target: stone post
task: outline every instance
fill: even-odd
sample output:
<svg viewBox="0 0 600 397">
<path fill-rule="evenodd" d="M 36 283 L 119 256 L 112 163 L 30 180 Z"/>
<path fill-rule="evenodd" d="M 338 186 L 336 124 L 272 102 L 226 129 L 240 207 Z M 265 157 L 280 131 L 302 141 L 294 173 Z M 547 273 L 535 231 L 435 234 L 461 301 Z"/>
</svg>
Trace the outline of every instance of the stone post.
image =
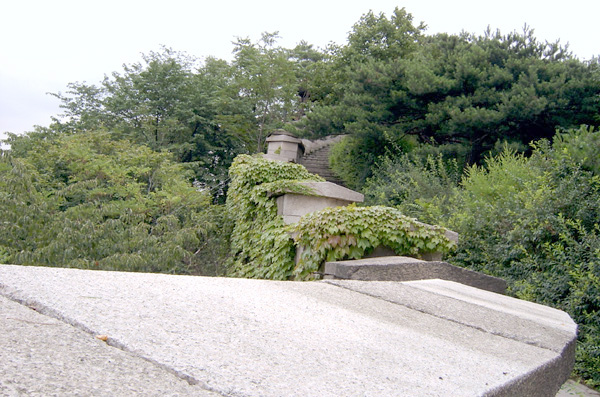
<svg viewBox="0 0 600 397">
<path fill-rule="evenodd" d="M 266 141 L 268 145 L 267 150 L 267 154 L 263 157 L 274 160 L 289 162 L 296 162 L 303 156 L 304 150 L 304 146 L 301 140 L 297 138 L 290 133 L 284 130 L 277 130 L 270 134 Z"/>
</svg>

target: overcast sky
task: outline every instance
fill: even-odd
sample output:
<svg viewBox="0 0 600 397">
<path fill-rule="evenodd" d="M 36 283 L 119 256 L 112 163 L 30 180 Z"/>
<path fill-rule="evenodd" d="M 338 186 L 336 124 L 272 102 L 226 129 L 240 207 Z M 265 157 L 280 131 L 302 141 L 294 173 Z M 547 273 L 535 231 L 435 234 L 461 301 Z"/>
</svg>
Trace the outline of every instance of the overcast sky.
<svg viewBox="0 0 600 397">
<path fill-rule="evenodd" d="M 32 130 L 34 125 L 49 125 L 51 115 L 59 114 L 58 100 L 46 93 L 64 91 L 69 82 L 99 83 L 106 74 L 121 70 L 122 64 L 140 61 L 140 53 L 159 50 L 163 45 L 199 58 L 210 56 L 231 60 L 232 42 L 237 37 L 259 38 L 261 32 L 279 31 L 281 45 L 290 49 L 302 40 L 321 48 L 332 42 L 343 44 L 352 25 L 369 10 L 389 16 L 395 7 L 403 7 L 414 16 L 415 22 L 425 21 L 429 35 L 440 32 L 457 33 L 463 31 L 481 34 L 488 25 L 503 32 L 521 31 L 525 23 L 535 30 L 536 37 L 541 40 L 568 42 L 573 53 L 584 61 L 600 54 L 600 45 L 597 21 L 600 10 L 600 0 L 509 0 L 497 1 L 467 0 L 372 0 L 366 1 L 344 0 L 304 0 L 298 1 L 274 0 L 188 0 L 97 0 L 0 0 L 0 140 L 5 131 L 19 133 Z"/>
</svg>

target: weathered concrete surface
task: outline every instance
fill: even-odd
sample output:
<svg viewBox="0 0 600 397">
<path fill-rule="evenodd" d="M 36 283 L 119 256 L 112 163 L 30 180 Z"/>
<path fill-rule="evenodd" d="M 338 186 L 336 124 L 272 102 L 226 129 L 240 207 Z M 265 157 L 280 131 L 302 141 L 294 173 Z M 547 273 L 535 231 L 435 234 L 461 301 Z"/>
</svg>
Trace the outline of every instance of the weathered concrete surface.
<svg viewBox="0 0 600 397">
<path fill-rule="evenodd" d="M 0 266 L 0 293 L 88 332 L 108 335 L 108 343 L 180 376 L 223 395 L 248 396 L 300 395 L 304 396 L 377 395 L 396 396 L 552 395 L 565 380 L 572 361 L 575 325 L 565 313 L 537 305 L 446 281 L 392 282 L 331 281 L 309 283 L 197 277 L 12 266 Z M 63 376 L 51 373 L 44 383 L 62 384 Z M 44 348 L 51 354 L 62 346 L 49 343 Z M 25 363 L 32 359 L 26 355 L 10 354 Z M 16 324 L 4 322 L 2 327 L 13 328 Z M 86 377 L 81 383 L 96 382 Z"/>
<path fill-rule="evenodd" d="M 324 268 L 325 278 L 371 281 L 407 281 L 433 279 L 440 279 L 457 282 L 489 291 L 504 294 L 508 285 L 504 280 L 467 269 L 458 267 L 445 262 L 435 261 L 425 261 L 409 257 L 397 256 L 386 256 L 384 257 L 374 257 L 357 260 L 350 260 L 326 262 Z"/>
<path fill-rule="evenodd" d="M 122 350 L 110 346 L 91 335 L 54 318 L 38 313 L 30 308 L 0 296 L 0 396 L 101 395 L 105 396 L 148 395 L 158 396 L 173 395 L 220 395 L 206 390 L 199 385 L 191 385 L 168 370 Z"/>
<path fill-rule="evenodd" d="M 394 282 L 376 282 L 368 283 L 357 281 L 328 280 L 327 282 L 390 301 L 433 316 L 475 328 L 487 333 L 516 341 L 528 345 L 555 352 L 557 356 L 533 369 L 523 372 L 505 383 L 492 389 L 487 393 L 500 396 L 552 396 L 556 394 L 563 383 L 567 381 L 572 370 L 575 356 L 576 325 L 566 313 L 552 308 L 521 300 L 442 280 L 425 280 L 400 283 Z"/>
</svg>

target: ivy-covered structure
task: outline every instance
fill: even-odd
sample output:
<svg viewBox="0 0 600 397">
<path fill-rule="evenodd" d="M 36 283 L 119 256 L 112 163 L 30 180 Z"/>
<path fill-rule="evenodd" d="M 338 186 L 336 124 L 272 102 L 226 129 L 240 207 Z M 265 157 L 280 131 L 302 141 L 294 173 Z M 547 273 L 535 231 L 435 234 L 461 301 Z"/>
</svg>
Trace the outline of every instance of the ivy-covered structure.
<svg viewBox="0 0 600 397">
<path fill-rule="evenodd" d="M 324 181 L 318 176 L 310 173 L 303 167 L 288 160 L 276 161 L 277 149 L 269 150 L 267 157 L 242 155 L 235 159 L 230 169 L 231 182 L 227 202 L 228 209 L 234 220 L 234 228 L 231 241 L 232 255 L 229 264 L 234 276 L 285 280 L 290 279 L 312 279 L 327 260 L 358 259 L 370 254 L 380 246 L 390 247 L 396 255 L 420 256 L 434 252 L 447 252 L 455 246 L 455 242 L 448 238 L 446 229 L 423 224 L 403 215 L 396 209 L 389 207 L 359 207 L 350 203 L 363 200 L 361 194 Z M 291 216 L 285 213 L 286 202 L 305 197 L 310 208 L 305 213 Z"/>
</svg>

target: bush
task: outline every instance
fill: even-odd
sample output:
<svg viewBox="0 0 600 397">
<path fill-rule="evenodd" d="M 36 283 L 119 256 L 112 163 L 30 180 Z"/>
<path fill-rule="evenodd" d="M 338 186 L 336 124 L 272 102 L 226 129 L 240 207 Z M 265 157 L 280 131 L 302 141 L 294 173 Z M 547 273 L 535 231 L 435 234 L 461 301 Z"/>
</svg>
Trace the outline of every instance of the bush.
<svg viewBox="0 0 600 397">
<path fill-rule="evenodd" d="M 365 202 L 370 205 L 382 205 L 393 206 L 401 210 L 404 214 L 428 223 L 438 223 L 449 211 L 449 201 L 454 195 L 462 174 L 462 170 L 455 159 L 446 160 L 441 153 L 434 155 L 425 147 L 396 158 L 386 156 L 379 161 L 373 172 L 373 176 L 368 179 L 363 190 L 365 197 Z"/>
<path fill-rule="evenodd" d="M 370 173 L 370 166 L 375 160 L 373 153 L 361 151 L 361 147 L 356 144 L 356 138 L 350 137 L 346 137 L 332 147 L 329 160 L 332 171 L 350 188 L 358 191 Z"/>
<path fill-rule="evenodd" d="M 370 134 L 365 133 L 358 135 L 347 136 L 332 147 L 329 160 L 331 168 L 336 175 L 341 178 L 348 187 L 355 190 L 360 191 L 368 178 L 372 176 L 372 168 L 379 158 L 387 154 L 393 153 L 397 155 L 402 153 L 409 152 L 415 146 L 414 139 L 410 138 L 395 140 L 384 133 L 378 134 L 372 133 Z"/>
</svg>

